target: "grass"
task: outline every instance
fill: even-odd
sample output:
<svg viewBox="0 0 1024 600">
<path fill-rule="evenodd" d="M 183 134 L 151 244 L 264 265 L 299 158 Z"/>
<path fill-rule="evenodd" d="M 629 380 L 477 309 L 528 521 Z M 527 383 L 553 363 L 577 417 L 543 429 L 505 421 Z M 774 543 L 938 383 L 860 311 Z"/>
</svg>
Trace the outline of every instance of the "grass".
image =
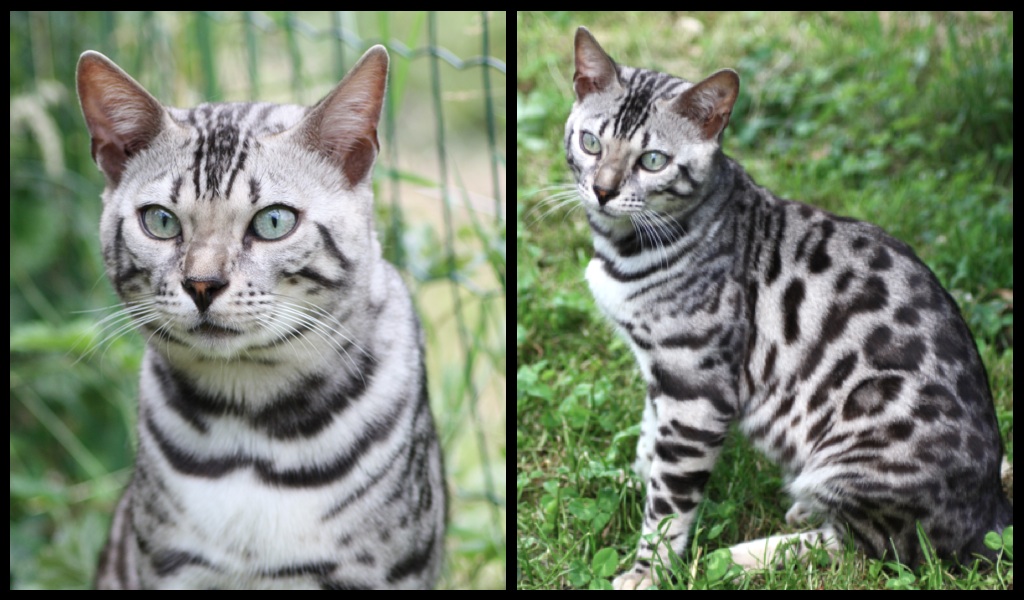
<svg viewBox="0 0 1024 600">
<path fill-rule="evenodd" d="M 576 25 L 587 25 L 610 54 L 624 64 L 660 69 L 694 80 L 728 65 L 741 74 L 741 94 L 725 136 L 725 151 L 741 162 L 758 182 L 781 195 L 878 224 L 912 246 L 959 302 L 986 364 L 1008 453 L 1012 461 L 1013 131 L 1012 14 L 827 14 L 745 13 L 681 15 L 676 13 L 517 13 L 517 19 L 517 589 L 602 588 L 633 560 L 642 515 L 642 493 L 622 483 L 622 473 L 632 462 L 645 390 L 627 345 L 615 336 L 594 306 L 582 275 L 591 253 L 589 230 L 575 202 L 563 207 L 553 193 L 570 180 L 561 144 L 564 122 L 572 102 L 572 38 Z M 674 586 L 687 588 L 1012 589 L 1012 538 L 991 542 L 1010 546 L 998 564 L 957 571 L 935 560 L 913 570 L 892 561 L 869 560 L 850 549 L 842 562 L 793 563 L 780 570 L 737 575 L 719 550 L 740 541 L 788 531 L 783 520 L 790 501 L 781 494 L 781 472 L 734 433 L 726 443 L 696 520 L 692 545 Z"/>
</svg>

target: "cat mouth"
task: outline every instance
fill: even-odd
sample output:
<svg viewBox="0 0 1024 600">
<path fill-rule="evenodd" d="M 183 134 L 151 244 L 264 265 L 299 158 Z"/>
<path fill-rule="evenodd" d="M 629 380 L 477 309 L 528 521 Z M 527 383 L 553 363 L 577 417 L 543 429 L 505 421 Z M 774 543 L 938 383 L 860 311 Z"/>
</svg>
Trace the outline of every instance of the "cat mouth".
<svg viewBox="0 0 1024 600">
<path fill-rule="evenodd" d="M 611 209 L 606 206 L 595 202 L 594 205 L 588 207 L 601 216 L 614 218 L 620 216 L 616 210 Z"/>
<path fill-rule="evenodd" d="M 204 321 L 198 325 L 188 329 L 188 334 L 211 337 L 230 337 L 239 335 L 243 332 L 207 321 Z"/>
<path fill-rule="evenodd" d="M 617 220 L 628 219 L 632 215 L 631 211 L 627 211 L 607 206 L 596 206 L 596 212 L 604 218 Z"/>
</svg>

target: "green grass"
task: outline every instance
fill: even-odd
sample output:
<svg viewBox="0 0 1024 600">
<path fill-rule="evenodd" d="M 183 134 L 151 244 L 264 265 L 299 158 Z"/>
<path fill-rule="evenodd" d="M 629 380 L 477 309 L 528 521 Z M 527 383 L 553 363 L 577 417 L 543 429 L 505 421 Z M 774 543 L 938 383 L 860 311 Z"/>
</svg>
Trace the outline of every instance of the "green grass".
<svg viewBox="0 0 1024 600">
<path fill-rule="evenodd" d="M 793 14 L 759 13 L 699 14 L 517 13 L 517 589 L 605 588 L 614 574 L 631 565 L 641 522 L 643 494 L 621 482 L 634 454 L 645 389 L 627 345 L 617 338 L 595 308 L 582 276 L 591 252 L 589 231 L 578 205 L 558 194 L 570 180 L 560 140 L 572 100 L 572 37 L 577 25 L 587 25 L 612 56 L 624 64 L 664 70 L 694 80 L 722 67 L 735 67 L 741 75 L 741 94 L 725 137 L 725 151 L 741 162 L 758 182 L 782 196 L 876 223 L 912 246 L 959 302 L 987 366 L 1008 453 L 1012 458 L 1013 123 L 1012 14 Z M 1012 587 L 1012 551 L 998 565 L 957 572 L 934 560 L 913 571 L 892 561 L 869 560 L 851 550 L 839 563 L 791 564 L 780 570 L 737 576 L 715 551 L 741 541 L 787 531 L 780 471 L 736 435 L 731 435 L 712 477 L 676 587 L 712 588 L 1001 589 Z"/>
</svg>

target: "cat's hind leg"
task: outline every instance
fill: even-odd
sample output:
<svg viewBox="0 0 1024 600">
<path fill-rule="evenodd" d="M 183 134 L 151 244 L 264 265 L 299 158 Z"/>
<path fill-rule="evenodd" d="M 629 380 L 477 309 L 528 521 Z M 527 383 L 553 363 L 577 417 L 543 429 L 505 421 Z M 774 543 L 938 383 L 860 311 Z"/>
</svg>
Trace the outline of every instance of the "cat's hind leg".
<svg viewBox="0 0 1024 600">
<path fill-rule="evenodd" d="M 804 556 L 809 548 L 820 547 L 826 550 L 835 558 L 841 549 L 841 544 L 834 528 L 826 522 L 822 527 L 804 532 L 771 536 L 738 544 L 730 548 L 733 562 L 745 569 L 756 569 L 779 566 L 790 560 Z M 791 481 L 787 486 L 795 501 L 784 517 L 787 524 L 794 527 L 821 520 L 814 518 L 825 513 L 824 507 L 803 487 Z"/>
<path fill-rule="evenodd" d="M 750 541 L 735 545 L 730 548 L 733 562 L 744 569 L 761 569 L 780 565 L 787 561 L 804 556 L 809 549 L 816 547 L 825 549 L 834 559 L 842 549 L 835 531 L 829 526 L 814 530 L 800 533 L 777 535 Z"/>
</svg>

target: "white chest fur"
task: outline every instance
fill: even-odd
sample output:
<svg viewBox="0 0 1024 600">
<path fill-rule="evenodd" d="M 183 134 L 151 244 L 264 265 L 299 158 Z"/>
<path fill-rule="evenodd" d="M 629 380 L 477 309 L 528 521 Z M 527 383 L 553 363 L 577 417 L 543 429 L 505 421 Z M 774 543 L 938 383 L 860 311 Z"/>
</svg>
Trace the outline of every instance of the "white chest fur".
<svg viewBox="0 0 1024 600">
<path fill-rule="evenodd" d="M 628 282 L 621 281 L 611 276 L 605 268 L 605 261 L 594 256 L 589 263 L 585 275 L 596 303 L 614 326 L 617 331 L 628 344 L 636 357 L 642 373 L 646 380 L 650 380 L 650 366 L 652 359 L 649 351 L 637 345 L 632 337 L 623 327 L 623 316 L 631 313 L 628 305 L 633 288 Z"/>
<path fill-rule="evenodd" d="M 627 300 L 629 292 L 629 286 L 610 276 L 605 268 L 605 261 L 596 257 L 591 259 L 586 270 L 585 275 L 596 303 L 606 315 L 615 322 L 615 317 L 622 314 L 623 305 Z"/>
</svg>

